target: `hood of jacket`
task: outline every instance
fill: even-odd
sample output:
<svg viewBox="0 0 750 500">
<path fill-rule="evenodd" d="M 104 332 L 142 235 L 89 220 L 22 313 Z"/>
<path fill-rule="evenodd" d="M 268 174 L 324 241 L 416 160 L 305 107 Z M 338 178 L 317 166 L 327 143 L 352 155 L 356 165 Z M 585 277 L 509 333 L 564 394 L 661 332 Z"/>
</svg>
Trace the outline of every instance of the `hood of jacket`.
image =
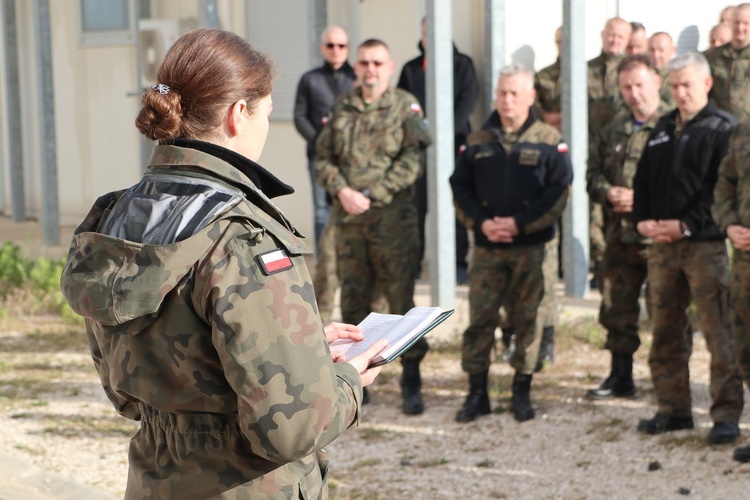
<svg viewBox="0 0 750 500">
<path fill-rule="evenodd" d="M 122 331 L 136 333 L 152 322 L 170 292 L 191 273 L 201 258 L 211 250 L 216 231 L 222 230 L 212 222 L 239 217 L 262 220 L 300 236 L 284 216 L 270 201 L 269 197 L 290 192 L 290 188 L 253 162 L 221 147 L 193 141 L 173 141 L 155 146 L 148 170 L 138 184 L 126 190 L 109 193 L 99 198 L 74 233 L 66 264 L 61 277 L 61 287 L 63 294 L 75 312 L 106 327 L 126 326 Z M 306 247 L 300 238 L 292 238 L 299 252 L 307 253 Z"/>
</svg>

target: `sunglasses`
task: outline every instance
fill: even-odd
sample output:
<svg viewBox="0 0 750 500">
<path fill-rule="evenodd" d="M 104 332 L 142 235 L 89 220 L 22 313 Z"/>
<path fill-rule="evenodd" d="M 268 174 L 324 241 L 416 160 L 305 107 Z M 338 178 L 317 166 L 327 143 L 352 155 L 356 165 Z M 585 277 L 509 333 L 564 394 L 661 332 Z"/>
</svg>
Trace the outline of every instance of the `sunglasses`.
<svg viewBox="0 0 750 500">
<path fill-rule="evenodd" d="M 357 64 L 363 67 L 368 67 L 371 65 L 375 66 L 377 68 L 381 67 L 381 66 L 386 63 L 384 61 L 372 60 L 358 60 Z"/>
<path fill-rule="evenodd" d="M 326 43 L 325 46 L 326 48 L 331 49 L 338 47 L 339 49 L 343 49 L 347 47 L 349 45 L 340 43 L 339 44 L 333 43 Z"/>
</svg>

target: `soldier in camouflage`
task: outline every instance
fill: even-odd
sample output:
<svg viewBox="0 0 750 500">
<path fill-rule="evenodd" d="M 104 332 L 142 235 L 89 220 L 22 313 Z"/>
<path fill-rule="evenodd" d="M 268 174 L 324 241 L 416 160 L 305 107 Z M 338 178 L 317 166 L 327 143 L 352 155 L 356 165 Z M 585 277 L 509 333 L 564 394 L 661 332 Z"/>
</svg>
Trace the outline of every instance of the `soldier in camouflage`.
<svg viewBox="0 0 750 500">
<path fill-rule="evenodd" d="M 565 206 L 573 173 L 567 150 L 556 129 L 537 120 L 531 110 L 535 97 L 532 72 L 519 65 L 511 65 L 501 71 L 496 92 L 496 109 L 479 132 L 472 133 L 457 160 L 456 168 L 450 179 L 455 204 L 467 226 L 474 232 L 475 246 L 469 278 L 470 324 L 463 336 L 462 369 L 469 374 L 470 391 L 455 420 L 466 423 L 491 411 L 487 388 L 490 355 L 495 339 L 499 308 L 506 296 L 510 304 L 511 321 L 517 332 L 517 348 L 509 362 L 516 371 L 513 381 L 512 413 L 517 421 L 534 419 L 535 413 L 530 400 L 530 387 L 539 351 L 541 327 L 537 312 L 544 293 L 545 283 L 542 267 L 545 256 L 545 244 L 554 237 L 555 224 Z"/>
<path fill-rule="evenodd" d="M 316 142 L 316 165 L 319 181 L 333 198 L 333 216 L 336 223 L 337 266 L 341 289 L 341 308 L 344 322 L 358 324 L 371 312 L 370 300 L 375 282 L 380 285 L 393 314 L 404 314 L 414 306 L 414 278 L 418 267 L 417 254 L 418 235 L 416 210 L 413 200 L 413 188 L 421 169 L 420 154 L 431 142 L 421 109 L 415 97 L 407 92 L 389 86 L 389 79 L 395 69 L 387 47 L 381 40 L 370 39 L 360 44 L 355 65 L 359 86 L 354 92 L 343 97 L 334 105 L 327 123 Z M 407 414 L 417 414 L 423 411 L 419 364 L 429 348 L 425 339 L 420 339 L 402 358 L 403 411 Z"/>
<path fill-rule="evenodd" d="M 640 310 L 639 296 L 647 274 L 646 254 L 648 241 L 637 232 L 631 220 L 633 197 L 633 180 L 640 157 L 649 135 L 659 120 L 670 108 L 659 97 L 661 81 L 651 58 L 643 54 L 624 57 L 618 67 L 620 91 L 630 112 L 618 114 L 592 141 L 588 156 L 587 185 L 589 196 L 604 206 L 607 222 L 605 229 L 606 246 L 602 267 L 602 299 L 598 320 L 607 330 L 606 349 L 611 351 L 611 373 L 599 387 L 588 391 L 587 397 L 596 400 L 633 396 L 636 392 L 632 374 L 633 356 L 640 344 L 638 323 Z"/>
<path fill-rule="evenodd" d="M 741 373 L 747 386 L 750 387 L 750 310 L 747 306 L 750 301 L 750 200 L 748 187 L 750 182 L 750 122 L 745 122 L 737 127 L 731 140 L 729 152 L 720 165 L 717 182 L 714 191 L 713 218 L 730 240 L 734 250 L 732 259 L 730 293 L 731 313 L 731 323 L 733 330 L 736 356 Z M 750 446 L 736 448 L 734 455 L 735 460 L 742 462 L 750 462 Z"/>
<path fill-rule="evenodd" d="M 324 447 L 359 420 L 363 385 L 371 384 L 379 369 L 366 369 L 377 348 L 348 362 L 334 361 L 327 343 L 338 338 L 362 338 L 356 326 L 334 325 L 322 328 L 304 255 L 310 254 L 300 235 L 270 199 L 293 190 L 257 164 L 268 131 L 273 75 L 272 63 L 233 33 L 199 28 L 178 39 L 163 60 L 156 85 L 143 93 L 143 107 L 135 124 L 150 140 L 159 140 L 142 181 L 127 190 L 110 193 L 99 198 L 75 233 L 61 281 L 62 292 L 74 310 L 84 317 L 94 363 L 106 394 L 119 414 L 142 423 L 129 448 L 129 468 L 125 498 L 132 499 L 255 498 L 260 499 L 327 498 L 327 460 Z"/>
<path fill-rule="evenodd" d="M 661 99 L 667 106 L 667 110 L 675 109 L 675 102 L 669 85 L 669 81 L 667 73 L 667 65 L 677 51 L 672 38 L 667 32 L 657 32 L 650 37 L 648 44 L 648 54 L 652 59 L 655 67 L 662 80 L 662 86 L 660 92 Z"/>
<path fill-rule="evenodd" d="M 708 57 L 708 52 L 712 49 L 729 43 L 732 39 L 732 29 L 729 25 L 723 24 L 717 24 L 709 31 L 709 48 L 703 54 Z"/>
<path fill-rule="evenodd" d="M 562 45 L 562 29 L 560 26 L 555 32 L 555 42 L 558 54 L 557 60 L 553 64 L 546 67 L 535 74 L 535 80 L 534 85 L 536 93 L 535 110 L 544 122 L 560 130 L 562 125 L 561 120 L 561 79 L 560 56 Z"/>
<path fill-rule="evenodd" d="M 653 240 L 648 256 L 649 294 L 653 331 L 649 362 L 658 408 L 655 417 L 639 421 L 638 430 L 649 435 L 694 428 L 690 390 L 689 361 L 692 345 L 692 333 L 686 329 L 688 323 L 686 310 L 692 298 L 697 309 L 701 326 L 711 358 L 710 391 L 712 403 L 709 413 L 715 424 L 708 435 L 708 444 L 725 444 L 735 441 L 740 433 L 738 421 L 743 409 L 743 387 L 735 356 L 730 324 L 728 296 L 729 281 L 727 252 L 723 233 L 710 216 L 719 163 L 726 154 L 729 140 L 736 123 L 732 115 L 717 108 L 707 96 L 711 85 L 710 69 L 704 56 L 697 53 L 687 53 L 673 59 L 668 66 L 670 83 L 678 108 L 665 115 L 649 135 L 634 178 L 633 221 L 639 234 Z"/>
<path fill-rule="evenodd" d="M 732 22 L 733 38 L 729 43 L 709 50 L 706 56 L 711 67 L 711 71 L 714 82 L 709 95 L 716 103 L 719 108 L 733 114 L 736 119 L 741 122 L 750 120 L 750 3 L 743 3 L 736 7 Z"/>
<path fill-rule="evenodd" d="M 602 38 L 602 53 L 587 63 L 588 115 L 589 141 L 619 112 L 625 110 L 619 91 L 617 76 L 617 67 L 624 54 L 630 39 L 632 28 L 631 24 L 622 18 L 616 17 L 607 21 L 601 34 Z M 591 270 L 593 271 L 592 288 L 599 288 L 600 271 L 605 247 L 605 240 L 603 231 L 604 223 L 604 215 L 602 207 L 598 202 L 590 199 L 590 222 L 589 220 Z"/>
</svg>

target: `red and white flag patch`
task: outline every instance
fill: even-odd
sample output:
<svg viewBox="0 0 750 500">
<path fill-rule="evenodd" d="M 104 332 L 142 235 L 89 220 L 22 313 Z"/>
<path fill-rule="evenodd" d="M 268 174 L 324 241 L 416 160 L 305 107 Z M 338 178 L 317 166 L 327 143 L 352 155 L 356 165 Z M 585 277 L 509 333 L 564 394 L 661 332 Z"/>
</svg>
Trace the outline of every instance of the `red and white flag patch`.
<svg viewBox="0 0 750 500">
<path fill-rule="evenodd" d="M 324 126 L 326 125 L 329 120 L 328 116 L 324 116 L 322 117 L 321 118 L 321 125 Z"/>
<path fill-rule="evenodd" d="M 284 249 L 277 249 L 265 253 L 258 256 L 259 261 L 264 274 L 269 275 L 284 271 L 293 268 L 293 263 Z"/>
<path fill-rule="evenodd" d="M 568 152 L 568 145 L 565 143 L 563 142 L 558 144 L 557 149 L 558 153 L 564 153 Z"/>
<path fill-rule="evenodd" d="M 468 147 L 464 144 L 462 144 L 459 148 L 458 153 L 461 154 L 465 152 L 467 148 Z"/>
<path fill-rule="evenodd" d="M 416 113 L 420 112 L 421 110 L 421 108 L 419 104 L 415 102 L 410 105 L 410 110 Z"/>
</svg>

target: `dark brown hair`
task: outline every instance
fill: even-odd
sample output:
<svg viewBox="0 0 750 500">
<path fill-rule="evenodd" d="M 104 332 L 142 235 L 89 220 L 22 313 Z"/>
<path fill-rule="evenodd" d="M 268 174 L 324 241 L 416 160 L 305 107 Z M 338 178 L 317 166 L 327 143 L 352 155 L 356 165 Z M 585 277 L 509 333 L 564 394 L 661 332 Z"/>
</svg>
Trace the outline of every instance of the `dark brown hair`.
<svg viewBox="0 0 750 500">
<path fill-rule="evenodd" d="M 271 59 L 257 51 L 246 41 L 234 33 L 213 29 L 196 29 L 181 36 L 166 54 L 157 75 L 157 84 L 163 87 L 147 89 L 142 96 L 142 108 L 136 120 L 136 126 L 141 133 L 152 140 L 164 140 L 178 138 L 198 139 L 204 137 L 220 125 L 223 116 L 229 106 L 241 99 L 247 100 L 249 112 L 254 112 L 257 102 L 272 92 L 275 71 Z"/>
<path fill-rule="evenodd" d="M 618 65 L 617 70 L 618 75 L 623 72 L 631 70 L 640 65 L 644 66 L 653 73 L 658 73 L 651 58 L 645 54 L 632 54 L 624 57 Z"/>
<path fill-rule="evenodd" d="M 389 51 L 389 49 L 386 43 L 379 39 L 370 38 L 364 41 L 358 46 L 358 50 L 363 48 L 367 48 L 382 47 Z"/>
</svg>

